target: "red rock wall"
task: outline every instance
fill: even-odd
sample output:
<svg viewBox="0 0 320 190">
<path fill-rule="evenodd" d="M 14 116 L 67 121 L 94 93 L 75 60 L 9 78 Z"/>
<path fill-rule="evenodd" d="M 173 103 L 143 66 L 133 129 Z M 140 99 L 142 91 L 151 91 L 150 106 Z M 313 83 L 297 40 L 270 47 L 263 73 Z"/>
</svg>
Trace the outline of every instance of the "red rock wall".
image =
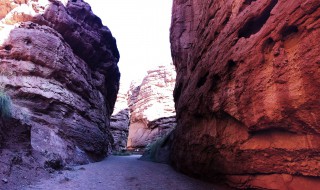
<svg viewBox="0 0 320 190">
<path fill-rule="evenodd" d="M 176 85 L 174 95 L 178 124 L 175 136 L 172 159 L 177 168 L 187 173 L 212 179 L 218 177 L 226 177 L 226 181 L 234 186 L 244 188 L 285 188 L 299 189 L 299 186 L 293 184 L 309 184 L 308 189 L 319 183 L 318 178 L 308 178 L 320 176 L 319 163 L 320 157 L 320 95 L 319 91 L 320 83 L 320 47 L 318 41 L 320 37 L 320 2 L 316 0 L 297 1 L 271 0 L 260 1 L 252 0 L 228 0 L 222 1 L 204 0 L 174 0 L 171 33 L 171 42 L 172 54 L 177 73 Z"/>
<path fill-rule="evenodd" d="M 65 163 L 84 163 L 89 161 L 103 158 L 110 150 L 112 138 L 109 129 L 109 121 L 116 98 L 119 84 L 119 73 L 117 65 L 119 58 L 119 53 L 117 49 L 115 40 L 107 27 L 103 26 L 100 19 L 92 13 L 90 6 L 81 0 L 55 0 L 43 1 L 26 0 L 22 1 L 1 1 L 0 18 L 0 85 L 13 101 L 13 118 L 18 126 L 1 126 L 0 130 L 5 131 L 9 128 L 17 127 L 30 129 L 29 134 L 29 143 L 34 151 L 39 151 L 50 158 L 50 154 L 58 155 Z M 14 138 L 8 134 L 6 138 Z"/>
</svg>

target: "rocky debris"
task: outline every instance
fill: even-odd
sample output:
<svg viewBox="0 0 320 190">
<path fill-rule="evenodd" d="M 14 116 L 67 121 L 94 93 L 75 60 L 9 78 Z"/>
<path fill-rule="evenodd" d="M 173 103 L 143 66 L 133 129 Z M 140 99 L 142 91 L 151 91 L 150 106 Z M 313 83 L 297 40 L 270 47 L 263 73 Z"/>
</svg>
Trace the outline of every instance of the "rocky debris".
<svg viewBox="0 0 320 190">
<path fill-rule="evenodd" d="M 112 138 L 109 127 L 109 122 L 118 90 L 120 76 L 117 65 L 119 54 L 115 40 L 107 27 L 102 25 L 101 20 L 93 14 L 89 5 L 81 0 L 45 0 L 41 1 L 34 0 L 0 1 L 1 8 L 0 13 L 0 85 L 12 100 L 12 118 L 5 123 L 1 123 L 0 129 L 3 140 L 1 148 L 16 151 L 22 150 L 24 151 L 39 152 L 42 166 L 46 163 L 50 167 L 62 167 L 62 164 L 81 164 L 102 159 L 111 151 Z M 51 155 L 56 155 L 59 163 L 51 162 Z"/>
<path fill-rule="evenodd" d="M 39 152 L 32 152 L 29 150 L 19 150 L 0 149 L 0 180 L 1 178 L 0 185 L 0 190 L 17 189 L 23 185 L 27 185 L 38 180 L 42 178 L 48 178 L 49 174 L 44 167 L 40 162 L 43 157 Z"/>
<path fill-rule="evenodd" d="M 120 87 L 117 98 L 114 111 L 112 115 L 111 114 L 110 127 L 111 133 L 113 137 L 114 140 L 112 148 L 113 148 L 113 151 L 120 151 L 126 149 L 127 145 L 128 134 L 129 126 L 129 110 L 127 102 L 128 94 L 127 89 L 122 85 L 120 85 Z"/>
<path fill-rule="evenodd" d="M 128 103 L 130 111 L 130 121 L 128 142 L 127 145 L 128 149 L 144 148 L 150 143 L 170 132 L 176 126 L 174 104 L 172 94 L 175 83 L 175 71 L 174 66 L 171 64 L 167 66 L 160 66 L 154 70 L 150 70 L 140 85 L 131 84 L 129 92 Z"/>
<path fill-rule="evenodd" d="M 320 181 L 320 171 L 318 165 L 320 136 L 319 129 L 320 116 L 319 69 L 320 57 L 318 40 L 320 36 L 320 1 L 315 0 L 297 1 L 272 0 L 262 1 L 243 0 L 239 1 L 232 0 L 222 1 L 204 0 L 187 1 L 174 0 L 171 33 L 171 42 L 173 61 L 177 70 L 177 78 L 174 93 L 175 106 L 177 111 L 177 125 L 173 146 L 172 160 L 176 168 L 186 173 L 211 179 L 224 177 L 228 183 L 237 188 L 286 189 L 301 189 L 296 183 L 306 184 L 302 189 L 314 189 Z"/>
</svg>

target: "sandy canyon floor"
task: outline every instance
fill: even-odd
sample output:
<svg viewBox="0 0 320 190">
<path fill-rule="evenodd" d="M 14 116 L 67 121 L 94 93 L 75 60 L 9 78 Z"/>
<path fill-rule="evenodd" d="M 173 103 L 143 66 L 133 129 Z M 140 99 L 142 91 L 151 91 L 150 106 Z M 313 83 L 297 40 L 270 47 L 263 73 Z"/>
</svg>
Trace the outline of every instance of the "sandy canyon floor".
<svg viewBox="0 0 320 190">
<path fill-rule="evenodd" d="M 188 177 L 175 171 L 168 165 L 139 160 L 140 155 L 133 155 L 131 156 L 111 156 L 100 162 L 90 164 L 81 166 L 77 166 L 69 170 L 65 170 L 52 175 L 49 179 L 43 179 L 31 185 L 22 186 L 17 189 L 22 190 L 89 190 L 161 190 L 165 189 L 168 190 L 172 189 L 177 190 L 191 190 L 195 189 L 200 190 L 220 190 L 225 188 Z M 6 184 L 2 184 L 0 189 L 6 189 Z"/>
</svg>

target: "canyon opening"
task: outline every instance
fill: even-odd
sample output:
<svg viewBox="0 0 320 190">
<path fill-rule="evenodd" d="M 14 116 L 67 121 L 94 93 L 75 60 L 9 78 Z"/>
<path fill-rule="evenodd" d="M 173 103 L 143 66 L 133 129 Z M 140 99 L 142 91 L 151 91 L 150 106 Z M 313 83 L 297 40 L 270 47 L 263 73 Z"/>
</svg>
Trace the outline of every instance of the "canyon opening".
<svg viewBox="0 0 320 190">
<path fill-rule="evenodd" d="M 320 144 L 319 126 L 320 120 L 319 73 L 320 1 L 314 0 L 297 1 L 273 0 L 196 0 L 148 1 L 108 0 L 101 2 L 93 0 L 0 0 L 0 189 L 100 189 L 183 189 L 279 189 L 283 190 L 318 189 L 320 185 Z"/>
</svg>

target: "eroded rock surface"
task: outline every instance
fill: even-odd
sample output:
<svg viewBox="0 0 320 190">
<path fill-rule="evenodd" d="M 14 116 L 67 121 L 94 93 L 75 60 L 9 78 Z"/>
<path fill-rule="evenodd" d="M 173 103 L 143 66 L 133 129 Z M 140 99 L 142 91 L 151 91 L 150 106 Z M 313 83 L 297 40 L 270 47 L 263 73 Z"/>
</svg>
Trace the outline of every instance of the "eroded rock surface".
<svg viewBox="0 0 320 190">
<path fill-rule="evenodd" d="M 148 71 L 148 73 L 140 85 L 135 85 L 133 82 L 130 88 L 128 100 L 128 104 L 130 109 L 130 119 L 129 134 L 127 146 L 130 149 L 143 148 L 151 142 L 165 135 L 173 129 L 176 125 L 174 103 L 172 94 L 175 82 L 175 70 L 172 64 L 167 66 L 160 66 L 156 69 Z"/>
<path fill-rule="evenodd" d="M 127 146 L 128 133 L 129 129 L 129 110 L 127 102 L 128 98 L 128 89 L 127 89 L 122 85 L 121 85 L 118 93 L 116 102 L 113 114 L 112 114 L 110 122 L 110 127 L 112 135 L 114 140 L 113 145 L 113 151 L 118 151 L 125 150 Z"/>
<path fill-rule="evenodd" d="M 55 158 L 65 164 L 77 164 L 104 158 L 110 150 L 112 138 L 109 128 L 109 120 L 115 102 L 119 84 L 119 73 L 117 65 L 119 58 L 119 53 L 117 49 L 115 40 L 107 27 L 103 26 L 100 19 L 92 13 L 90 6 L 81 0 L 64 1 L 52 0 L 44 1 L 30 0 L 16 1 L 2 0 L 0 14 L 0 83 L 5 92 L 11 97 L 13 105 L 13 118 L 0 128 L 3 132 L 4 140 L 2 149 L 14 147 L 18 149 L 22 147 L 39 152 L 48 159 Z M 15 132 L 11 132 L 14 127 Z"/>
<path fill-rule="evenodd" d="M 298 184 L 305 184 L 305 189 L 313 189 L 319 185 L 320 136 L 319 129 L 320 115 L 320 95 L 319 91 L 320 81 L 319 72 L 320 48 L 318 41 L 320 34 L 320 2 L 316 0 L 296 1 L 274 0 L 261 1 L 249 0 L 229 0 L 225 1 L 201 0 L 174 0 L 171 33 L 172 58 L 177 69 L 177 78 L 174 96 L 177 113 L 177 127 L 174 139 L 172 159 L 178 169 L 187 173 L 208 178 L 225 177 L 232 186 L 243 188 L 284 189 L 302 189 Z"/>
</svg>

